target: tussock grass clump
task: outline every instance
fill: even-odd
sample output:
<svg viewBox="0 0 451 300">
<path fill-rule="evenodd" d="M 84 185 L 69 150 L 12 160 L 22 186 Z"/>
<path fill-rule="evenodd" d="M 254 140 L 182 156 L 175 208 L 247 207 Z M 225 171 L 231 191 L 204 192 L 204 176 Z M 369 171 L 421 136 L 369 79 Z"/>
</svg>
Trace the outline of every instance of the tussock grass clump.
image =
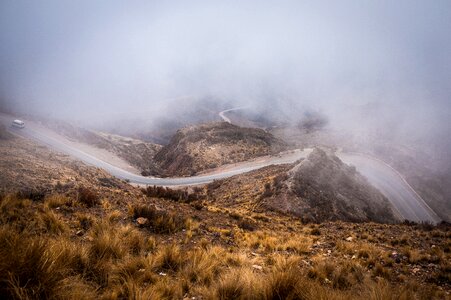
<svg viewBox="0 0 451 300">
<path fill-rule="evenodd" d="M 390 277 L 390 273 L 388 269 L 381 265 L 382 264 L 377 263 L 373 269 L 373 275 L 375 276 L 384 278 L 389 279 Z"/>
<path fill-rule="evenodd" d="M 134 279 L 134 278 L 130 276 L 125 275 L 121 277 L 117 280 L 111 290 L 106 291 L 103 298 L 106 299 L 155 299 L 153 298 L 144 298 L 144 291 L 140 286 L 139 282 Z"/>
<path fill-rule="evenodd" d="M 69 275 L 69 271 L 70 261 L 66 252 L 62 252 L 52 246 L 49 240 L 41 238 L 34 238 L 19 234 L 13 230 L 6 228 L 1 228 L 0 231 L 0 264 L 0 298 L 5 299 L 12 299 L 16 298 L 23 299 L 42 299 L 51 298 L 60 287 L 61 281 Z"/>
<path fill-rule="evenodd" d="M 220 278 L 215 288 L 215 296 L 219 299 L 223 300 L 230 299 L 244 299 L 248 298 L 251 294 L 249 288 L 249 273 L 246 273 L 242 270 L 233 270 L 225 274 Z"/>
<path fill-rule="evenodd" d="M 121 243 L 121 241 L 117 238 L 116 234 L 110 234 L 110 232 L 101 232 L 96 234 L 89 250 L 89 254 L 92 259 L 99 260 L 114 258 L 119 258 L 123 257 L 124 253 Z"/>
<path fill-rule="evenodd" d="M 295 253 L 299 255 L 303 254 L 307 254 L 309 252 L 311 243 L 309 240 L 301 239 L 297 238 L 299 239 L 293 239 L 289 240 L 284 244 L 282 246 L 282 250 L 284 247 L 286 251 Z"/>
<path fill-rule="evenodd" d="M 57 214 L 56 215 L 53 211 L 46 209 L 42 212 L 42 213 L 38 215 L 38 223 L 40 226 L 42 228 L 47 232 L 51 234 L 60 235 L 65 233 L 69 230 L 65 222 L 60 219 Z"/>
<path fill-rule="evenodd" d="M 298 291 L 297 287 L 302 281 L 303 276 L 302 276 L 299 268 L 292 262 L 288 262 L 276 268 L 273 272 L 269 274 L 268 278 L 265 282 L 264 287 L 264 299 L 299 299 L 301 296 Z"/>
<path fill-rule="evenodd" d="M 266 272 L 255 272 L 246 266 L 242 266 L 223 273 L 217 282 L 213 287 L 213 299 L 316 299 L 325 293 L 320 285 L 308 281 L 299 266 L 299 262 L 297 258 L 291 258 L 287 259 L 276 255 L 273 267 Z M 328 299 L 331 297 L 326 297 L 323 299 Z"/>
<path fill-rule="evenodd" d="M 365 270 L 359 265 L 351 261 L 343 262 L 338 265 L 330 262 L 324 261 L 319 261 L 311 268 L 309 270 L 307 274 L 309 278 L 315 279 L 321 282 L 321 283 L 330 284 L 335 288 L 341 290 L 348 289 L 354 286 L 363 282 L 365 278 Z"/>
<path fill-rule="evenodd" d="M 411 249 L 408 247 L 404 247 L 403 249 L 403 253 L 407 258 L 409 263 L 415 264 L 422 260 L 424 258 L 418 250 Z"/>
<path fill-rule="evenodd" d="M 88 230 L 94 223 L 93 217 L 87 214 L 83 213 L 77 213 L 76 215 L 75 213 L 78 222 L 78 226 L 83 229 L 86 230 Z"/>
<path fill-rule="evenodd" d="M 0 198 L 0 224 L 11 224 L 18 228 L 24 229 L 28 225 L 29 221 L 33 216 L 31 212 L 28 208 L 31 206 L 32 202 L 29 200 L 20 198 L 15 195 L 7 195 Z"/>
<path fill-rule="evenodd" d="M 119 259 L 128 254 L 135 255 L 140 255 L 145 248 L 145 236 L 135 228 L 129 225 L 121 226 L 115 226 L 108 221 L 104 221 L 97 224 L 93 227 L 91 234 L 93 238 L 89 252 L 90 256 L 98 260 Z"/>
<path fill-rule="evenodd" d="M 70 201 L 68 197 L 62 195 L 54 194 L 55 195 L 51 195 L 45 198 L 44 203 L 44 208 L 51 209 L 64 206 L 70 203 Z"/>
<path fill-rule="evenodd" d="M 178 246 L 174 244 L 170 244 L 165 246 L 157 252 L 156 257 L 155 267 L 159 270 L 170 271 L 175 272 L 182 268 L 185 263 L 185 258 Z"/>
<path fill-rule="evenodd" d="M 210 285 L 215 279 L 219 275 L 220 269 L 220 260 L 213 251 L 205 251 L 197 249 L 191 252 L 188 258 L 185 263 L 181 272 L 188 283 L 195 284 L 200 284 Z"/>
<path fill-rule="evenodd" d="M 138 230 L 129 225 L 119 227 L 118 233 L 119 237 L 128 253 L 132 255 L 137 256 L 141 255 L 146 248 L 146 240 L 144 235 Z"/>
<path fill-rule="evenodd" d="M 143 295 L 143 299 L 183 299 L 184 294 L 182 286 L 178 282 L 174 281 L 167 277 L 165 277 L 155 283 L 156 284 L 146 291 L 146 294 Z"/>
<path fill-rule="evenodd" d="M 132 214 L 134 219 L 141 218 L 139 217 L 145 218 L 148 220 L 147 224 L 143 226 L 156 233 L 168 234 L 173 233 L 185 228 L 186 222 L 186 218 L 182 217 L 178 215 L 161 210 L 156 209 L 155 207 L 143 205 L 132 206 Z"/>
<path fill-rule="evenodd" d="M 98 196 L 96 192 L 88 188 L 84 187 L 80 187 L 78 190 L 77 197 L 79 202 L 89 208 L 97 205 L 100 204 L 99 196 Z"/>
<path fill-rule="evenodd" d="M 118 210 L 113 210 L 113 211 L 109 213 L 107 217 L 109 222 L 111 223 L 115 223 L 119 222 L 119 221 L 122 217 L 122 213 Z"/>
</svg>

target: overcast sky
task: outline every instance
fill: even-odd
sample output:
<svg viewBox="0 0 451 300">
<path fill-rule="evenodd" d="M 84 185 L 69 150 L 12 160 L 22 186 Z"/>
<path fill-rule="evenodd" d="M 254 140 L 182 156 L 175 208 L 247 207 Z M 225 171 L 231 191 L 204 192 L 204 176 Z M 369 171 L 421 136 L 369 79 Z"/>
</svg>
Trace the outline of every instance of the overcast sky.
<svg viewBox="0 0 451 300">
<path fill-rule="evenodd" d="M 111 117 L 118 113 L 157 115 L 163 113 L 168 99 L 209 96 L 237 103 L 258 106 L 276 105 L 289 112 L 295 106 L 322 110 L 336 120 L 350 119 L 346 113 L 349 106 L 374 105 L 384 121 L 398 120 L 412 130 L 412 120 L 425 125 L 414 132 L 432 132 L 444 135 L 449 133 L 451 82 L 451 1 L 399 1 L 101 1 L 33 1 L 1 0 L 0 5 L 0 98 L 2 103 L 23 110 L 72 118 Z"/>
</svg>

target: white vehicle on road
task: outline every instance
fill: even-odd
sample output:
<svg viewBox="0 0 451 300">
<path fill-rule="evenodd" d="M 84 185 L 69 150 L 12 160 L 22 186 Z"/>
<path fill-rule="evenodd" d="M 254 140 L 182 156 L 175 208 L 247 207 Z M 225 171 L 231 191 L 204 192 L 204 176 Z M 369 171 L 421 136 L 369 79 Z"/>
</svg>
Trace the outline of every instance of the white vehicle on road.
<svg viewBox="0 0 451 300">
<path fill-rule="evenodd" d="M 17 119 L 12 122 L 12 127 L 20 128 L 24 128 L 25 127 L 25 123 L 22 121 Z"/>
</svg>

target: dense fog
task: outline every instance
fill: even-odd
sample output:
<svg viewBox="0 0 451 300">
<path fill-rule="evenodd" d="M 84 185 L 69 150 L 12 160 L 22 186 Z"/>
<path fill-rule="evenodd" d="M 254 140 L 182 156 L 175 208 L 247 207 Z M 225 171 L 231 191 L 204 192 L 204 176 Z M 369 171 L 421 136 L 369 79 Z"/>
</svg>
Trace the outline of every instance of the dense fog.
<svg viewBox="0 0 451 300">
<path fill-rule="evenodd" d="M 204 99 L 220 103 L 217 107 L 243 106 L 266 113 L 274 111 L 295 123 L 305 111 L 316 111 L 328 117 L 328 126 L 350 131 L 363 130 L 375 131 L 390 140 L 407 140 L 430 145 L 446 154 L 450 146 L 451 86 L 451 1 L 147 1 L 4 1 L 0 2 L 0 98 L 2 109 L 79 121 L 89 125 L 101 122 L 108 124 L 120 119 L 152 120 L 161 116 L 170 117 L 172 111 Z"/>
</svg>

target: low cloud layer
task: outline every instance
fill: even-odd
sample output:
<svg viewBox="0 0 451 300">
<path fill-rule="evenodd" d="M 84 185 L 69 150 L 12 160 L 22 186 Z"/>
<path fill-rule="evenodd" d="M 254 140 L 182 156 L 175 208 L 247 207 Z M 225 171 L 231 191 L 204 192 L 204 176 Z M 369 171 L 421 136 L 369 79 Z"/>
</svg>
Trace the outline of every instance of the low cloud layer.
<svg viewBox="0 0 451 300">
<path fill-rule="evenodd" d="M 296 114 L 304 108 L 323 112 L 331 119 L 330 125 L 345 128 L 374 128 L 395 134 L 449 143 L 451 110 L 451 3 L 447 1 L 266 1 L 103 1 L 19 1 L 5 0 L 0 3 L 0 100 L 3 106 L 17 110 L 89 122 L 93 118 L 109 120 L 124 116 L 153 118 L 168 112 L 168 106 L 191 99 L 210 97 L 239 106 L 277 108 L 296 119 Z"/>
</svg>

